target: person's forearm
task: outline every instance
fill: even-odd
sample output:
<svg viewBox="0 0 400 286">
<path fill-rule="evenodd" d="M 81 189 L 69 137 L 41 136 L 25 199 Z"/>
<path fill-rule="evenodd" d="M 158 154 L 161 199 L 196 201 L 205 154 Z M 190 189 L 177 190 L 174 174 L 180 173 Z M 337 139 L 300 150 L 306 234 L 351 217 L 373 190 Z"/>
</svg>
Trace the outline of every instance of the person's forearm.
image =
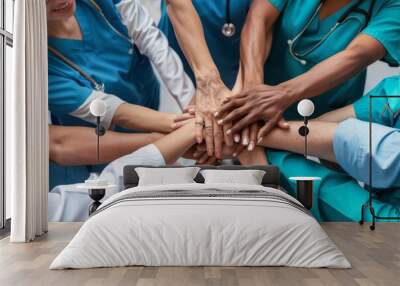
<svg viewBox="0 0 400 286">
<path fill-rule="evenodd" d="M 97 161 L 97 138 L 94 128 L 83 127 L 49 126 L 49 141 L 50 160 L 62 165 L 82 165 L 101 164 L 108 163 L 120 157 L 128 154 L 146 145 L 153 143 L 164 135 L 158 134 L 140 134 L 120 133 L 111 131 L 107 131 L 105 135 L 100 138 L 100 157 Z"/>
<path fill-rule="evenodd" d="M 171 132 L 174 129 L 172 128 L 174 119 L 176 116 L 173 114 L 156 111 L 142 106 L 125 103 L 119 106 L 113 118 L 112 123 L 113 124 L 129 129 L 144 131 L 167 133 Z"/>
<path fill-rule="evenodd" d="M 135 44 L 141 54 L 147 56 L 157 71 L 160 79 L 164 84 L 173 98 L 175 98 L 181 110 L 185 108 L 192 97 L 194 92 L 193 84 L 185 72 L 181 61 L 178 55 L 169 45 L 168 40 L 161 30 L 156 26 L 152 17 L 139 1 L 124 0 L 117 3 L 116 7 L 120 13 L 121 19 L 127 29 L 128 34 Z"/>
<path fill-rule="evenodd" d="M 308 126 L 310 130 L 308 137 L 308 153 L 313 156 L 333 162 L 337 162 L 336 161 L 333 149 L 333 138 L 337 127 L 337 123 L 314 121 L 310 121 Z M 303 124 L 303 122 L 289 122 L 290 126 L 290 129 L 286 130 L 275 128 L 263 138 L 259 145 L 270 148 L 290 151 L 295 153 L 304 154 L 305 144 L 304 137 L 299 135 L 298 130 Z"/>
<path fill-rule="evenodd" d="M 360 35 L 344 51 L 340 52 L 316 65 L 306 73 L 280 84 L 281 87 L 285 89 L 290 96 L 290 101 L 295 102 L 305 98 L 315 97 L 336 87 L 352 77 L 367 67 L 367 66 L 385 56 L 385 49 L 378 43 L 367 35 Z"/>
<path fill-rule="evenodd" d="M 280 13 L 274 6 L 267 1 L 263 0 L 254 0 L 249 11 L 241 34 L 240 57 L 240 74 L 243 88 L 249 87 L 264 83 L 264 64 L 270 53 L 273 35 L 273 26 Z"/>
<path fill-rule="evenodd" d="M 317 118 L 318 121 L 335 122 L 341 122 L 349 118 L 353 118 L 355 117 L 355 113 L 353 104 L 352 104 L 342 108 L 334 110 L 330 112 L 324 114 Z"/>
<path fill-rule="evenodd" d="M 170 164 L 174 163 L 178 159 L 188 150 L 195 144 L 194 121 L 189 123 L 169 134 L 156 141 L 154 144 L 159 150 L 163 156 L 166 164 Z"/>
<path fill-rule="evenodd" d="M 195 75 L 196 79 L 200 79 L 207 78 L 211 75 L 219 77 L 219 73 L 210 53 L 204 36 L 204 32 L 201 21 L 193 5 L 191 0 L 166 0 L 168 7 L 168 13 L 180 46 Z"/>
<path fill-rule="evenodd" d="M 249 11 L 246 21 L 241 33 L 240 56 L 240 73 L 243 88 L 254 85 L 262 84 L 264 81 L 264 64 L 270 52 L 272 43 L 272 25 L 269 20 L 254 4 Z"/>
</svg>

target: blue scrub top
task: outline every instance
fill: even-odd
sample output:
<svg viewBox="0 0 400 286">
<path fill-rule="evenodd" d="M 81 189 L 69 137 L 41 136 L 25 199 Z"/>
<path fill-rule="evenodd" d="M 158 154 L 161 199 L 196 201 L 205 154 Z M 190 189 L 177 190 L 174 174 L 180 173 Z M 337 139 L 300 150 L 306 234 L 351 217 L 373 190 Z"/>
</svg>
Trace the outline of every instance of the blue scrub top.
<svg viewBox="0 0 400 286">
<path fill-rule="evenodd" d="M 127 102 L 157 109 L 159 104 L 159 83 L 153 71 L 148 58 L 140 54 L 137 48 L 126 38 L 121 36 L 113 30 L 102 16 L 89 1 L 79 0 L 77 2 L 75 15 L 80 27 L 83 39 L 79 40 L 62 39 L 49 37 L 48 44 L 59 51 L 97 81 L 105 84 L 105 92 L 117 96 Z M 84 78 L 76 71 L 57 58 L 53 53 L 49 52 L 49 109 L 56 124 L 67 125 L 91 125 L 86 122 L 68 115 L 84 103 L 94 89 L 90 82 Z M 126 28 L 122 23 L 112 0 L 96 0 L 97 4 L 101 7 L 107 19 L 119 32 L 128 37 Z"/>
<path fill-rule="evenodd" d="M 388 0 L 376 1 L 373 9 L 371 18 L 365 29 L 366 18 L 360 13 L 351 13 L 351 17 L 355 17 L 340 26 L 317 48 L 304 58 L 308 63 L 304 66 L 294 59 L 289 52 L 287 41 L 294 38 L 305 26 L 315 12 L 320 2 L 316 0 L 305 1 L 301 0 L 266 0 L 276 7 L 281 13 L 274 30 L 274 38 L 271 53 L 265 66 L 265 83 L 272 85 L 276 85 L 303 74 L 322 61 L 344 50 L 353 39 L 361 32 L 379 41 L 385 47 L 387 54 L 383 60 L 393 65 L 398 65 L 400 61 L 400 0 Z M 363 95 L 365 83 L 366 69 L 341 85 L 313 99 L 316 109 L 314 116 L 318 116 L 329 111 L 339 108 L 352 103 Z M 352 2 L 321 21 L 318 14 L 303 35 L 296 43 L 295 50 L 298 54 L 305 51 L 317 43 L 350 7 L 353 7 L 356 1 Z M 286 119 L 299 119 L 295 104 L 285 112 Z M 366 0 L 358 7 L 368 11 L 373 0 Z"/>
<path fill-rule="evenodd" d="M 148 58 L 140 54 L 137 48 L 124 37 L 115 32 L 89 1 L 77 0 L 75 15 L 80 27 L 83 36 L 82 40 L 59 39 L 49 37 L 48 44 L 59 51 L 97 81 L 105 84 L 105 92 L 119 97 L 129 103 L 141 105 L 154 109 L 158 109 L 159 103 L 159 83 L 153 71 Z M 56 57 L 53 53 L 49 52 L 48 60 L 49 70 L 49 109 L 52 115 L 52 123 L 57 125 L 80 126 L 94 126 L 87 122 L 69 115 L 85 102 L 94 89 L 90 82 L 84 78 L 76 71 L 68 66 Z M 50 166 L 50 189 L 59 184 L 69 184 L 83 182 L 92 171 L 101 171 L 102 166 L 59 166 L 51 161 Z M 119 0 L 97 0 L 96 2 L 102 9 L 106 17 L 115 29 L 127 37 L 127 29 L 123 24 L 114 4 Z"/>
<path fill-rule="evenodd" d="M 246 18 L 247 13 L 252 1 L 250 0 L 230 1 L 230 10 L 231 20 L 236 27 L 236 32 L 234 36 L 229 38 L 222 34 L 222 27 L 226 22 L 226 0 L 192 0 L 193 4 L 199 16 L 203 26 L 206 41 L 212 57 L 221 75 L 221 78 L 227 87 L 232 88 L 235 83 L 239 66 L 240 54 L 240 34 Z M 159 28 L 164 32 L 168 39 L 172 48 L 175 50 L 183 61 L 185 70 L 194 83 L 195 79 L 192 70 L 179 46 L 171 23 L 168 16 L 165 0 L 161 0 L 161 18 L 159 24 Z"/>
</svg>

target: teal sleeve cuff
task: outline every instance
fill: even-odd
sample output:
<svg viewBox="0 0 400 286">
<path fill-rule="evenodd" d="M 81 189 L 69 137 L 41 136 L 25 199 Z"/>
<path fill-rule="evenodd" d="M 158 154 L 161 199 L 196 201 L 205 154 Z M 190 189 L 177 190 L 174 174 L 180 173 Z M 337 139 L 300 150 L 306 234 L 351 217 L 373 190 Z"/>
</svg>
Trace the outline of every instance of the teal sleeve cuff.
<svg viewBox="0 0 400 286">
<path fill-rule="evenodd" d="M 356 118 L 363 121 L 369 121 L 369 96 L 363 96 L 363 97 L 356 101 L 353 105 L 354 110 Z"/>
<path fill-rule="evenodd" d="M 282 12 L 283 9 L 286 4 L 287 0 L 265 0 L 267 1 L 271 4 L 280 12 Z"/>
<path fill-rule="evenodd" d="M 370 94 L 372 95 L 372 119 L 371 117 L 372 122 L 381 124 L 387 126 L 393 126 L 393 114 L 388 110 L 386 106 L 388 102 L 386 98 L 381 98 L 377 97 L 373 97 L 380 94 L 369 93 L 357 101 L 353 105 L 354 109 L 356 118 L 360 120 L 369 122 L 370 118 L 370 112 L 369 108 L 370 98 Z"/>
<path fill-rule="evenodd" d="M 371 37 L 378 41 L 385 49 L 386 50 L 386 54 L 382 60 L 383 61 L 389 64 L 390 66 L 395 67 L 399 67 L 400 65 L 400 53 L 398 47 L 399 46 L 393 46 L 395 45 L 389 43 L 389 41 L 385 39 L 384 35 L 378 32 L 375 32 L 371 30 L 367 27 L 362 33 Z"/>
</svg>

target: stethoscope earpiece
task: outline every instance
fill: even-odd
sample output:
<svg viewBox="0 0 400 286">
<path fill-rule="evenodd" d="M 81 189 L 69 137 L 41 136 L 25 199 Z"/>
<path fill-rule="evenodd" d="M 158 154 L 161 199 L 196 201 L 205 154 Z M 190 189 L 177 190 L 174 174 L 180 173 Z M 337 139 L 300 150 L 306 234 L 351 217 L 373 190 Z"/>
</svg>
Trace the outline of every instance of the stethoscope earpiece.
<svg viewBox="0 0 400 286">
<path fill-rule="evenodd" d="M 225 23 L 222 28 L 222 34 L 227 37 L 231 37 L 235 34 L 236 30 L 236 28 L 234 24 L 232 23 Z"/>
</svg>

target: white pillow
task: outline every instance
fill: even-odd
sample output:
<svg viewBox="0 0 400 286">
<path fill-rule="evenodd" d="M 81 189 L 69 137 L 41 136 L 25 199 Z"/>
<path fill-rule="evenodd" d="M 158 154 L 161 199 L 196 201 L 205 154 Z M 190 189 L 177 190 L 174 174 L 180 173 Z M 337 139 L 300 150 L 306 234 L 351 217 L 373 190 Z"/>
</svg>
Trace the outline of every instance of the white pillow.
<svg viewBox="0 0 400 286">
<path fill-rule="evenodd" d="M 212 169 L 208 170 L 203 170 L 200 172 L 204 178 L 206 184 L 213 183 L 231 183 L 238 184 L 257 185 L 261 185 L 264 176 L 266 172 L 261 170 L 225 170 Z"/>
<path fill-rule="evenodd" d="M 198 173 L 200 169 L 199 167 L 194 167 L 172 168 L 154 168 L 138 167 L 134 169 L 138 175 L 139 179 L 138 186 L 161 185 L 172 184 L 176 184 L 195 183 L 194 179 Z"/>
</svg>

